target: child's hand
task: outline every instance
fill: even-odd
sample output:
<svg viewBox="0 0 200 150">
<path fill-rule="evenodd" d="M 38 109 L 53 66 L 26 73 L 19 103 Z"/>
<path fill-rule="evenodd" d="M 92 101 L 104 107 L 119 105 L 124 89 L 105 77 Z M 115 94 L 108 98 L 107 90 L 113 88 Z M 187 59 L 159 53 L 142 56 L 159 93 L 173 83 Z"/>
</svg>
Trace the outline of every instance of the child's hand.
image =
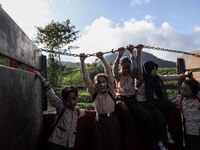
<svg viewBox="0 0 200 150">
<path fill-rule="evenodd" d="M 97 52 L 96 55 L 97 58 L 102 59 L 103 57 L 103 53 L 101 52 Z"/>
<path fill-rule="evenodd" d="M 80 118 L 86 115 L 87 109 L 80 109 L 80 111 L 79 118 Z"/>
<path fill-rule="evenodd" d="M 124 104 L 124 102 L 122 101 L 116 101 L 116 104 Z"/>
<path fill-rule="evenodd" d="M 122 56 L 125 51 L 125 48 L 124 47 L 120 47 L 119 49 L 118 47 L 118 55 L 121 56 Z"/>
<path fill-rule="evenodd" d="M 144 45 L 140 44 L 135 47 L 137 50 L 142 50 L 144 47 Z"/>
<path fill-rule="evenodd" d="M 78 56 L 81 58 L 79 59 L 83 61 L 88 57 L 84 54 L 86 53 L 82 53 Z"/>
<path fill-rule="evenodd" d="M 134 46 L 135 45 L 130 45 L 128 46 L 127 47 L 127 48 L 131 54 L 133 54 Z"/>
<path fill-rule="evenodd" d="M 183 77 L 188 77 L 186 78 L 192 79 L 193 77 L 193 75 L 192 71 L 187 71 L 183 73 Z"/>
<path fill-rule="evenodd" d="M 41 81 L 43 77 L 42 76 L 39 71 L 34 71 L 35 74 Z"/>
</svg>

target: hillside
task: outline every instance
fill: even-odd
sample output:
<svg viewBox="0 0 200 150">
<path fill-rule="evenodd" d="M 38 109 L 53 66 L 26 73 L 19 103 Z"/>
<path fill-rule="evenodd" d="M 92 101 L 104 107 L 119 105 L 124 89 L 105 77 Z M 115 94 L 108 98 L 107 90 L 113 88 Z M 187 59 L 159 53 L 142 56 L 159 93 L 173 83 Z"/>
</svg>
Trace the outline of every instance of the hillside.
<svg viewBox="0 0 200 150">
<path fill-rule="evenodd" d="M 155 56 L 151 54 L 146 52 L 142 52 L 141 58 L 142 62 L 149 60 L 153 61 L 158 64 L 160 68 L 171 68 L 176 67 L 176 63 L 171 61 L 168 61 L 158 58 Z M 62 65 L 72 68 L 76 68 L 79 67 L 79 63 L 68 62 L 62 61 Z M 105 58 L 108 62 L 114 62 L 115 59 L 117 55 L 117 53 L 113 53 L 106 55 Z M 127 52 L 126 51 L 124 55 L 126 56 L 129 56 L 129 53 Z"/>
<path fill-rule="evenodd" d="M 171 61 L 168 61 L 158 58 L 155 56 L 151 54 L 146 52 L 142 52 L 141 58 L 142 62 L 149 60 L 153 61 L 158 64 L 160 68 L 171 68 L 176 67 L 176 63 Z M 106 60 L 109 62 L 114 62 L 115 59 L 117 55 L 115 52 L 114 54 L 110 54 L 105 56 Z M 129 53 L 127 52 L 126 51 L 124 55 L 126 56 L 129 56 Z"/>
</svg>

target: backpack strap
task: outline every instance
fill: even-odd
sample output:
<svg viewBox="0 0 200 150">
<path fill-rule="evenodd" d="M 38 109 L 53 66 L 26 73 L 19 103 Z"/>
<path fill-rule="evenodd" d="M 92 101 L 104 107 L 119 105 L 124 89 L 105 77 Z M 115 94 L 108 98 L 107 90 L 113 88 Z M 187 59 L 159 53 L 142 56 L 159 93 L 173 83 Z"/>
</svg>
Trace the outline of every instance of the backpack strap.
<svg viewBox="0 0 200 150">
<path fill-rule="evenodd" d="M 60 112 L 58 117 L 53 127 L 53 130 L 55 128 L 61 118 L 64 113 L 66 109 L 66 106 L 64 106 L 61 112 Z"/>
<path fill-rule="evenodd" d="M 81 111 L 79 107 L 77 109 L 78 118 L 80 115 L 80 111 Z"/>
<path fill-rule="evenodd" d="M 92 97 L 92 98 L 93 103 L 96 98 L 98 93 L 96 91 Z"/>
<path fill-rule="evenodd" d="M 66 106 L 64 106 L 61 112 L 60 112 L 58 117 L 54 125 L 53 124 L 53 129 L 52 132 L 56 126 L 64 113 L 66 109 Z M 77 112 L 79 118 L 80 115 L 80 108 L 77 108 Z"/>
<path fill-rule="evenodd" d="M 183 97 L 181 97 L 180 102 L 180 110 L 182 114 L 183 117 L 183 112 L 182 105 Z"/>
<path fill-rule="evenodd" d="M 109 89 L 108 92 L 108 93 L 111 98 L 115 101 L 115 99 L 113 95 Z"/>
<path fill-rule="evenodd" d="M 138 90 L 142 84 L 143 84 L 144 80 L 143 78 L 142 81 L 141 79 L 137 85 L 136 86 Z"/>
</svg>

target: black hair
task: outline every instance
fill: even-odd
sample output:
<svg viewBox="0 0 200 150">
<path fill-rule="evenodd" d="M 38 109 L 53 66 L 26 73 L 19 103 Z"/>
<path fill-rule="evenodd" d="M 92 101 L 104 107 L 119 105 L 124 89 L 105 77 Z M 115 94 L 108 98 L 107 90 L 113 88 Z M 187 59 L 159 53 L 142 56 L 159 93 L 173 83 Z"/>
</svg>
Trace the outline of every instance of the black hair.
<svg viewBox="0 0 200 150">
<path fill-rule="evenodd" d="M 152 76 L 151 74 L 152 70 L 156 67 L 157 70 L 158 68 L 158 64 L 154 63 L 156 62 L 150 61 L 145 61 L 143 64 L 143 76 L 145 83 L 145 95 L 147 100 L 152 101 L 154 98 L 154 94 L 156 94 L 157 98 L 162 99 L 167 99 L 167 96 L 165 87 L 163 82 L 160 78 L 159 75 Z"/>
<path fill-rule="evenodd" d="M 196 97 L 197 97 L 197 95 L 200 90 L 200 84 L 197 80 L 191 79 L 186 79 L 182 82 L 184 83 L 188 85 L 189 85 L 193 95 Z"/>
<path fill-rule="evenodd" d="M 62 97 L 62 99 L 67 99 L 70 93 L 73 92 L 77 95 L 75 96 L 78 96 L 78 88 L 75 86 L 68 86 L 64 88 L 63 88 L 61 93 Z"/>
<path fill-rule="evenodd" d="M 98 81 L 99 76 L 100 77 L 104 77 L 108 83 L 108 75 L 104 73 L 98 73 L 94 78 L 94 83 L 95 85 Z"/>
<path fill-rule="evenodd" d="M 121 58 L 120 61 L 120 65 L 124 64 L 125 63 L 131 63 L 131 60 L 126 56 L 125 56 Z"/>
<path fill-rule="evenodd" d="M 152 70 L 154 69 L 155 66 L 157 70 L 158 68 L 158 64 L 154 63 L 156 62 L 150 61 L 145 61 L 143 64 L 143 72 L 148 75 L 150 75 Z"/>
<path fill-rule="evenodd" d="M 100 77 L 104 77 L 106 80 L 108 88 L 110 88 L 108 83 L 109 81 L 108 75 L 104 73 L 98 73 L 94 78 L 94 86 L 97 91 L 97 86 L 95 85 L 99 82 L 98 79 Z"/>
</svg>

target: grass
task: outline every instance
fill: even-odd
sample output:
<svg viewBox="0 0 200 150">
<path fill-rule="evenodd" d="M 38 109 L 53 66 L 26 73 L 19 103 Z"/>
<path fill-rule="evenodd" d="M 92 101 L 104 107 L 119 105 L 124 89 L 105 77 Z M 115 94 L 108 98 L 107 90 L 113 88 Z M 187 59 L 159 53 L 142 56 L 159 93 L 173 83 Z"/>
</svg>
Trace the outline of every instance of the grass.
<svg viewBox="0 0 200 150">
<path fill-rule="evenodd" d="M 79 102 L 77 105 L 81 108 L 90 110 L 94 110 L 94 107 L 92 103 L 90 102 Z"/>
</svg>

